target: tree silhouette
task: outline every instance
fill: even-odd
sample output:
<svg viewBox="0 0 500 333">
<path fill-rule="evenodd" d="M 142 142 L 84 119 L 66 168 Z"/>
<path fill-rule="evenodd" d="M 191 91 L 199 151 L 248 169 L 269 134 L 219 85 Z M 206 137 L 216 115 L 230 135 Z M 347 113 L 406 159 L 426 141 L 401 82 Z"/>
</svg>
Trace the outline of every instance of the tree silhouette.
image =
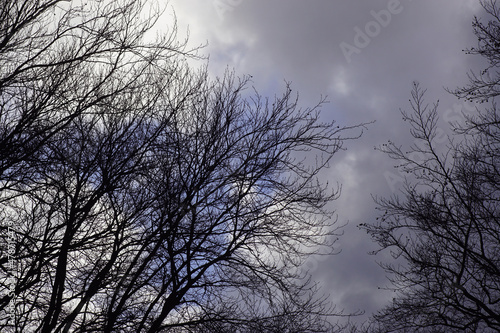
<svg viewBox="0 0 500 333">
<path fill-rule="evenodd" d="M 488 60 L 489 66 L 479 74 L 471 72 L 469 86 L 450 91 L 458 97 L 479 103 L 492 102 L 490 107 L 476 109 L 476 113 L 471 115 L 463 114 L 463 122 L 451 124 L 455 135 L 451 137 L 446 145 L 438 143 L 438 104 L 429 107 L 424 100 L 425 90 L 414 84 L 411 102 L 412 112 L 402 112 L 404 120 L 411 125 L 411 134 L 415 140 L 409 150 L 390 142 L 380 149 L 399 162 L 397 167 L 409 174 L 401 193 L 390 198 L 377 198 L 381 215 L 374 224 L 362 224 L 363 228 L 380 244 L 381 248 L 390 250 L 396 260 L 392 263 L 384 263 L 383 267 L 389 272 L 396 295 L 391 304 L 375 314 L 365 331 L 376 332 L 500 332 L 500 224 L 499 207 L 500 193 L 500 121 L 495 101 L 498 91 L 498 62 L 500 39 L 500 12 L 495 0 L 480 2 L 490 19 L 486 24 L 476 17 L 472 23 L 478 40 L 478 47 L 467 50 L 470 54 L 480 54 Z"/>
<path fill-rule="evenodd" d="M 162 11 L 154 11 L 141 19 L 146 2 L 130 0 L 108 2 L 89 1 L 82 5 L 47 0 L 43 1 L 8 1 L 0 13 L 0 99 L 0 161 L 2 240 L 0 251 L 0 331 L 5 332 L 220 332 L 237 329 L 241 331 L 320 332 L 335 329 L 326 319 L 335 313 L 326 299 L 316 297 L 314 284 L 298 268 L 307 256 L 331 247 L 337 227 L 326 204 L 338 197 L 339 189 L 319 182 L 318 176 L 347 139 L 359 136 L 359 126 L 345 127 L 320 122 L 318 109 L 324 101 L 310 109 L 300 109 L 287 84 L 284 94 L 270 101 L 256 93 L 246 99 L 242 97 L 250 79 L 229 72 L 219 79 L 209 79 L 206 68 L 193 72 L 184 60 L 197 54 L 175 40 L 175 30 L 152 41 L 146 38 Z"/>
</svg>

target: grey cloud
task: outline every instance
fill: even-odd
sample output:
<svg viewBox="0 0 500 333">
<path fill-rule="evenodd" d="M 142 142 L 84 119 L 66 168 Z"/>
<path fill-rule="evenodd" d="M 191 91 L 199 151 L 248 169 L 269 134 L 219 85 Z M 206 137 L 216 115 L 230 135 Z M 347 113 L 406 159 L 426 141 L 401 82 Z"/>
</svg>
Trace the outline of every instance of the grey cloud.
<svg viewBox="0 0 500 333">
<path fill-rule="evenodd" d="M 189 24 L 193 44 L 208 41 L 209 45 L 204 52 L 210 54 L 210 70 L 218 74 L 227 66 L 234 67 L 238 74 L 252 74 L 256 88 L 265 95 L 279 94 L 285 79 L 293 82 L 293 88 L 299 92 L 302 105 L 314 105 L 322 95 L 328 95 L 331 102 L 323 107 L 323 117 L 327 120 L 336 119 L 344 125 L 376 120 L 361 139 L 347 143 L 348 151 L 338 155 L 328 175 L 333 180 L 343 183 L 342 197 L 335 203 L 340 221 L 350 223 L 338 244 L 344 251 L 318 267 L 313 274 L 331 294 L 340 309 L 373 311 L 387 300 L 387 294 L 376 289 L 386 281 L 385 274 L 375 263 L 376 258 L 366 253 L 376 247 L 364 233 L 356 228 L 357 223 L 372 222 L 377 215 L 370 194 L 391 195 L 391 189 L 383 175 L 392 171 L 392 161 L 372 147 L 390 139 L 403 143 L 412 143 L 398 109 L 408 107 L 412 80 L 418 80 L 427 91 L 428 102 L 440 98 L 443 112 L 457 101 L 444 91 L 443 87 L 454 87 L 466 83 L 468 69 L 481 67 L 481 60 L 465 54 L 461 50 L 476 44 L 471 25 L 473 16 L 480 14 L 478 0 L 417 1 L 400 0 L 401 11 L 392 15 L 390 22 L 371 38 L 369 44 L 353 55 L 348 63 L 339 45 L 343 42 L 354 45 L 355 27 L 364 29 L 367 23 L 376 20 L 372 12 L 387 9 L 392 0 L 361 1 L 295 0 L 268 1 L 258 0 L 219 0 L 215 1 L 187 0 L 174 0 L 170 3 L 176 10 L 180 24 Z M 228 5 L 222 15 L 215 7 L 221 3 Z"/>
</svg>

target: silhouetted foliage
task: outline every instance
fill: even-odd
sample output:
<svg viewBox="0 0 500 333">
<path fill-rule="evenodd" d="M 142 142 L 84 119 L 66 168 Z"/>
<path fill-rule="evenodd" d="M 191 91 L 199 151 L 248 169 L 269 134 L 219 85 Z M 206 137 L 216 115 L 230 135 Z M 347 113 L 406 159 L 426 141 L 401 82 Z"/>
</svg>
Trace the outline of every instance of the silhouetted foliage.
<svg viewBox="0 0 500 333">
<path fill-rule="evenodd" d="M 141 19 L 146 2 L 132 0 L 74 2 L 70 1 L 4 1 L 0 12 L 0 165 L 2 233 L 0 251 L 0 331 L 5 332 L 230 332 L 324 332 L 335 329 L 326 318 L 335 313 L 325 298 L 317 298 L 314 285 L 297 267 L 319 249 L 331 249 L 331 237 L 338 230 L 326 205 L 340 194 L 316 178 L 343 144 L 346 128 L 319 121 L 318 105 L 310 109 L 299 109 L 288 85 L 284 94 L 270 101 L 255 93 L 245 100 L 242 95 L 250 80 L 227 73 L 222 79 L 210 80 L 205 69 L 191 71 L 184 60 L 196 54 L 175 41 L 175 25 L 172 31 L 151 41 L 144 36 L 152 29 L 161 12 L 153 10 Z"/>
<path fill-rule="evenodd" d="M 474 32 L 478 40 L 478 45 L 465 50 L 467 54 L 480 55 L 486 59 L 489 65 L 486 68 L 478 73 L 472 71 L 468 74 L 470 82 L 467 86 L 454 90 L 449 91 L 460 98 L 482 103 L 487 102 L 500 94 L 500 76 L 498 70 L 500 63 L 500 12 L 496 0 L 480 0 L 484 12 L 488 17 L 487 23 L 482 22 L 481 18 L 475 17 L 472 24 Z"/>
<path fill-rule="evenodd" d="M 416 139 L 414 144 L 407 152 L 392 142 L 381 149 L 400 162 L 398 166 L 402 171 L 410 174 L 400 195 L 385 199 L 376 199 L 383 213 L 376 224 L 363 226 L 380 245 L 382 249 L 390 249 L 397 263 L 382 264 L 389 274 L 397 294 L 391 305 L 374 316 L 376 322 L 382 328 L 371 331 L 390 332 L 477 332 L 500 329 L 500 218 L 499 214 L 500 184 L 499 121 L 490 122 L 491 117 L 497 117 L 495 110 L 469 118 L 466 127 L 456 128 L 465 138 L 457 143 L 449 142 L 446 151 L 440 151 L 440 145 L 436 143 L 438 117 L 436 104 L 432 107 L 426 106 L 423 98 L 424 92 L 416 84 L 412 93 L 412 113 L 403 112 L 403 117 L 410 123 L 412 136 Z"/>
<path fill-rule="evenodd" d="M 410 124 L 414 144 L 407 150 L 392 142 L 383 145 L 380 149 L 399 162 L 397 167 L 408 176 L 400 193 L 388 198 L 376 198 L 381 214 L 376 223 L 362 225 L 381 247 L 390 251 L 395 259 L 392 263 L 381 263 L 390 276 L 395 295 L 391 304 L 374 315 L 371 321 L 361 331 L 374 332 L 500 332 L 500 118 L 494 101 L 499 92 L 498 66 L 500 39 L 500 11 L 495 1 L 481 1 L 486 13 L 490 15 L 490 21 L 486 24 L 476 17 L 473 23 L 475 33 L 478 38 L 478 47 L 467 51 L 472 54 L 480 54 L 489 61 L 489 67 L 478 75 L 471 73 L 469 86 L 452 91 L 457 97 L 480 103 L 492 101 L 491 107 L 482 109 L 477 108 L 474 114 L 463 114 L 463 122 L 451 124 L 455 135 L 446 138 L 438 127 L 438 102 L 431 107 L 424 102 L 424 91 L 416 83 L 412 92 L 411 112 L 402 111 L 404 120 Z"/>
</svg>

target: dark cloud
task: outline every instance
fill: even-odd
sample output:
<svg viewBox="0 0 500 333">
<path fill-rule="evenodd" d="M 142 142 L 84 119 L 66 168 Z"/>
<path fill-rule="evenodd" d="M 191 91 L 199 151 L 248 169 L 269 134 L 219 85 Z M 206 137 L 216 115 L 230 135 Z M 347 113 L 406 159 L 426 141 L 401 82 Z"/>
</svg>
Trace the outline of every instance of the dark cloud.
<svg viewBox="0 0 500 333">
<path fill-rule="evenodd" d="M 344 235 L 336 245 L 343 250 L 340 254 L 311 268 L 315 278 L 328 292 L 339 307 L 352 311 L 358 309 L 372 312 L 384 304 L 390 296 L 377 288 L 387 283 L 384 273 L 375 262 L 384 258 L 367 255 L 376 246 L 363 231 L 358 231 L 357 224 L 374 221 L 377 214 L 371 195 L 391 195 L 393 189 L 385 178 L 393 172 L 393 163 L 385 156 L 372 148 L 390 139 L 402 143 L 412 143 L 408 131 L 399 113 L 399 108 L 407 108 L 412 81 L 417 80 L 427 89 L 429 102 L 440 98 L 442 111 L 452 108 L 458 102 L 446 93 L 442 87 L 455 87 L 466 83 L 467 70 L 480 67 L 481 60 L 465 54 L 462 49 L 477 45 L 470 25 L 474 15 L 481 14 L 478 0 L 416 1 L 407 0 L 345 1 L 317 0 L 313 1 L 293 0 L 270 1 L 256 0 L 172 0 L 170 3 L 176 11 L 181 30 L 189 24 L 192 44 L 208 41 L 209 45 L 203 52 L 210 54 L 210 70 L 215 74 L 221 74 L 227 65 L 239 74 L 252 74 L 256 88 L 265 95 L 279 94 L 285 79 L 293 82 L 293 88 L 300 93 L 302 105 L 314 105 L 322 95 L 328 95 L 331 102 L 323 107 L 323 117 L 327 120 L 335 119 L 345 125 L 376 120 L 361 139 L 348 143 L 348 151 L 339 153 L 327 176 L 343 184 L 342 197 L 333 204 L 338 213 L 340 222 L 350 221 Z M 370 28 L 369 43 L 355 45 L 357 30 L 367 35 Z M 357 51 L 347 59 L 341 47 L 342 42 L 356 47 Z M 390 18 L 385 13 L 392 11 Z"/>
</svg>

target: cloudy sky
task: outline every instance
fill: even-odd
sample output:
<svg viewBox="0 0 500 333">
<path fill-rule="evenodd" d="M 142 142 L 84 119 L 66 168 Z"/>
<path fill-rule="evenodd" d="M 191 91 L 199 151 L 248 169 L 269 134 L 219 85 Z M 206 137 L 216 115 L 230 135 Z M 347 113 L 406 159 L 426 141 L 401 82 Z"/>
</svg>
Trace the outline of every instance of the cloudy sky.
<svg viewBox="0 0 500 333">
<path fill-rule="evenodd" d="M 210 56 L 209 69 L 214 75 L 221 74 L 229 66 L 239 75 L 251 74 L 256 88 L 260 93 L 271 97 L 282 92 L 285 80 L 292 82 L 292 88 L 299 93 L 301 106 L 313 106 L 326 94 L 330 102 L 322 107 L 322 117 L 326 120 L 336 120 L 343 126 L 376 120 L 359 140 L 348 142 L 347 151 L 339 153 L 328 172 L 329 179 L 343 184 L 342 197 L 334 203 L 340 222 L 349 222 L 344 234 L 336 245 L 341 253 L 329 259 L 311 258 L 307 265 L 315 279 L 339 309 L 348 311 L 362 310 L 369 314 L 383 306 L 390 296 L 377 288 L 388 284 L 384 271 L 375 263 L 385 257 L 369 255 L 368 252 L 377 248 L 364 231 L 358 229 L 357 224 L 374 222 L 377 215 L 372 195 L 388 196 L 398 191 L 398 183 L 388 181 L 394 173 L 394 162 L 373 148 L 389 140 L 403 144 L 410 144 L 412 140 L 399 112 L 400 108 L 407 109 L 413 81 L 418 80 L 422 87 L 428 89 L 427 99 L 430 103 L 439 98 L 441 114 L 467 107 L 445 92 L 444 87 L 453 88 L 467 83 L 467 71 L 481 67 L 481 59 L 465 54 L 462 49 L 476 45 L 471 24 L 474 15 L 483 16 L 478 0 L 220 0 L 171 0 L 169 4 L 176 14 L 180 31 L 190 30 L 190 45 L 209 43 L 201 52 Z"/>
</svg>

